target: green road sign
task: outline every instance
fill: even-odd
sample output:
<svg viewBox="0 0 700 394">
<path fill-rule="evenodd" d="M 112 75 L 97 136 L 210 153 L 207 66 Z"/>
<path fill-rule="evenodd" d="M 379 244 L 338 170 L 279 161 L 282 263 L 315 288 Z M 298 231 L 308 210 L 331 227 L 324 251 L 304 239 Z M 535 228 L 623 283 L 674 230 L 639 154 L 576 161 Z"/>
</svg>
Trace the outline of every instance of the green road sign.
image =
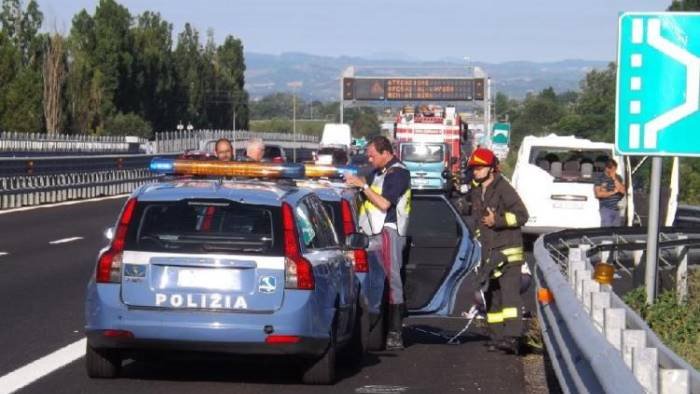
<svg viewBox="0 0 700 394">
<path fill-rule="evenodd" d="M 632 155 L 682 156 L 700 156 L 700 44 L 700 13 L 624 13 L 619 17 L 616 119 L 616 148 L 621 154 Z"/>
<path fill-rule="evenodd" d="M 494 144 L 501 144 L 506 145 L 509 143 L 510 129 L 510 123 L 495 123 L 493 127 L 493 131 L 492 142 Z"/>
</svg>

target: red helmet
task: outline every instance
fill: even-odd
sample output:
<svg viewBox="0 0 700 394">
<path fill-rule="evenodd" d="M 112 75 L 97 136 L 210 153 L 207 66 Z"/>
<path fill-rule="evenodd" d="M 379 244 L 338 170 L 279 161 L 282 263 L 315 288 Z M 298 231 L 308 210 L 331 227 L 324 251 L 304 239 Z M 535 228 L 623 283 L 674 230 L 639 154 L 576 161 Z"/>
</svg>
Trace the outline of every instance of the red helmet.
<svg viewBox="0 0 700 394">
<path fill-rule="evenodd" d="M 481 167 L 479 166 L 495 167 L 497 162 L 494 154 L 491 150 L 483 148 L 477 148 L 472 154 L 467 163 L 468 167 Z"/>
</svg>

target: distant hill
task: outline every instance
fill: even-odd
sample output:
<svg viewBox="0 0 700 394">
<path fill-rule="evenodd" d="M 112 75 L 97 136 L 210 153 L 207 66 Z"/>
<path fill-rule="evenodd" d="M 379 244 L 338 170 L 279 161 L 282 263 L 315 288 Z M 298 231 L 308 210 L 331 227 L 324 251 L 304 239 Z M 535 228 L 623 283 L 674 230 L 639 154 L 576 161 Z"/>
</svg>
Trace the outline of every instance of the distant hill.
<svg viewBox="0 0 700 394">
<path fill-rule="evenodd" d="M 289 82 L 301 81 L 302 85 L 297 92 L 306 99 L 326 101 L 339 100 L 339 74 L 350 65 L 357 67 L 356 75 L 411 76 L 421 75 L 462 76 L 466 75 L 465 62 L 458 59 L 449 59 L 427 62 L 408 59 L 397 55 L 397 59 L 386 59 L 379 55 L 374 55 L 368 58 L 356 57 L 332 57 L 290 52 L 277 55 L 246 52 L 246 88 L 254 100 L 275 92 L 290 91 Z M 518 61 L 499 63 L 488 63 L 476 62 L 472 65 L 480 67 L 492 78 L 494 90 L 503 92 L 513 98 L 522 98 L 529 92 L 535 92 L 551 86 L 558 92 L 578 89 L 580 81 L 589 70 L 607 67 L 607 62 L 583 60 L 564 60 L 555 62 L 540 62 Z"/>
</svg>

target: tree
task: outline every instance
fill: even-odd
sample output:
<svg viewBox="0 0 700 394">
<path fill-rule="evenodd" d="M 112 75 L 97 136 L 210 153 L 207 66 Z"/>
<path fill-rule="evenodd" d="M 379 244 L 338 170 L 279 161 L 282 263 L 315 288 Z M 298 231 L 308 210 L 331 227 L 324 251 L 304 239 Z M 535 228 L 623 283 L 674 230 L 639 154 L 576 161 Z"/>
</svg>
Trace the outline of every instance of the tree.
<svg viewBox="0 0 700 394">
<path fill-rule="evenodd" d="M 166 130 L 173 127 L 179 121 L 178 117 L 184 107 L 177 93 L 177 80 L 172 49 L 172 25 L 162 19 L 159 13 L 147 11 L 137 17 L 135 25 L 131 30 L 132 41 L 133 75 L 132 83 L 135 91 L 131 105 L 120 109 L 133 111 L 140 114 L 157 130 Z"/>
<path fill-rule="evenodd" d="M 131 47 L 129 30 L 131 23 L 131 16 L 128 10 L 113 0 L 100 0 L 94 14 L 94 32 L 95 44 L 94 51 L 91 55 L 94 68 L 101 74 L 99 85 L 95 85 L 98 81 L 93 80 L 93 87 L 100 90 L 99 113 L 100 117 L 96 126 L 98 130 L 103 126 L 103 122 L 120 108 L 128 108 L 135 92 L 131 83 L 131 71 L 133 59 L 131 53 Z"/>
<path fill-rule="evenodd" d="M 65 42 L 63 37 L 58 34 L 53 34 L 46 44 L 44 52 L 43 75 L 43 103 L 46 126 L 47 133 L 59 133 L 62 116 L 62 92 L 65 76 Z"/>
<path fill-rule="evenodd" d="M 0 61 L 0 80 L 2 88 L 0 92 L 0 128 L 17 131 L 34 132 L 42 130 L 43 122 L 43 115 L 41 98 L 43 92 L 41 72 L 41 43 L 44 37 L 37 32 L 44 18 L 35 1 L 31 0 L 24 11 L 20 0 L 3 0 L 0 15 L 0 53 L 3 57 Z"/>
<path fill-rule="evenodd" d="M 530 93 L 519 107 L 512 120 L 512 134 L 511 139 L 517 147 L 526 135 L 541 135 L 557 131 L 557 124 L 566 111 L 552 88 L 550 87 L 535 95 Z"/>
<path fill-rule="evenodd" d="M 700 0 L 674 0 L 668 8 L 669 11 L 700 11 Z"/>
<path fill-rule="evenodd" d="M 178 92 L 185 102 L 184 113 L 181 115 L 186 119 L 182 119 L 191 122 L 197 126 L 201 126 L 205 116 L 203 112 L 204 104 L 204 87 L 201 81 L 200 76 L 204 70 L 202 55 L 203 50 L 200 43 L 198 31 L 192 27 L 189 23 L 185 23 L 184 29 L 178 36 L 178 40 L 174 54 L 175 56 L 176 72 L 178 79 Z"/>
<path fill-rule="evenodd" d="M 381 134 L 381 125 L 374 109 L 370 107 L 363 107 L 359 108 L 352 108 L 345 111 L 345 122 L 351 125 L 352 134 L 354 138 L 367 137 Z"/>
<path fill-rule="evenodd" d="M 233 121 L 233 114 L 236 118 L 235 121 L 237 129 L 247 129 L 249 117 L 248 100 L 248 95 L 244 88 L 245 80 L 244 76 L 245 66 L 243 50 L 243 46 L 240 40 L 230 35 L 225 39 L 223 44 L 217 49 L 217 63 L 222 87 L 228 89 L 228 96 L 230 100 L 229 106 L 230 110 L 225 113 L 230 114 L 231 124 Z M 223 119 L 225 124 L 227 119 Z"/>
<path fill-rule="evenodd" d="M 147 138 L 152 137 L 152 129 L 150 124 L 139 116 L 133 113 L 123 114 L 118 112 L 115 116 L 111 117 L 105 122 L 105 126 L 102 133 L 109 135 L 122 135 L 137 136 Z"/>
</svg>

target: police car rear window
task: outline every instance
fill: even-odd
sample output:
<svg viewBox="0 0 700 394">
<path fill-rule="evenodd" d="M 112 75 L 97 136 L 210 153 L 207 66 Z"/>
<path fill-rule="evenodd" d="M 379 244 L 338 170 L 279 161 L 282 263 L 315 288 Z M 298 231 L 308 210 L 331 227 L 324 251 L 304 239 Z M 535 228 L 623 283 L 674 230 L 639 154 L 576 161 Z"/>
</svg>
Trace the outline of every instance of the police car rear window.
<svg viewBox="0 0 700 394">
<path fill-rule="evenodd" d="M 126 249 L 130 250 L 160 252 L 206 254 L 210 253 L 223 254 L 252 254 L 275 255 L 282 253 L 279 233 L 281 229 L 275 224 L 280 222 L 279 207 L 246 204 L 223 200 L 211 201 L 145 202 L 139 202 L 127 235 Z"/>
</svg>

